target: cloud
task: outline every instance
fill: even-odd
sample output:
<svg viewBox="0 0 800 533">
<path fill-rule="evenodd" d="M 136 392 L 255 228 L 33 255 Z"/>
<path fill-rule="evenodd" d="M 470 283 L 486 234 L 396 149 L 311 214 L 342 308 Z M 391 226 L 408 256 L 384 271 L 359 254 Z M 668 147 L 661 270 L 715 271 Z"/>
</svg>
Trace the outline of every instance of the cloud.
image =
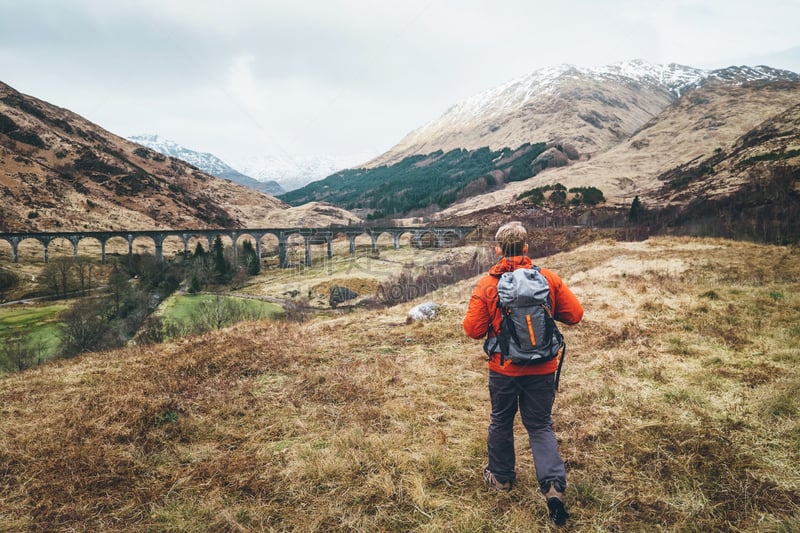
<svg viewBox="0 0 800 533">
<path fill-rule="evenodd" d="M 259 91 L 258 84 L 253 74 L 251 66 L 254 59 L 252 55 L 248 54 L 244 54 L 233 58 L 232 62 L 229 68 L 229 74 L 227 84 L 228 90 L 244 107 L 257 110 L 262 108 L 263 96 Z"/>
<path fill-rule="evenodd" d="M 191 148 L 211 152 L 224 158 L 249 151 L 326 155 L 386 150 L 408 133 L 465 98 L 545 66 L 568 63 L 591 67 L 634 58 L 709 68 L 746 63 L 749 58 L 783 57 L 783 68 L 792 63 L 791 56 L 774 55 L 800 45 L 795 26 L 800 17 L 800 3 L 783 0 L 760 0 L 756 7 L 748 0 L 684 0 L 645 2 L 634 0 L 565 0 L 558 2 L 459 0 L 328 0 L 324 2 L 265 2 L 261 0 L 230 0 L 220 3 L 179 0 L 72 0 L 68 2 L 0 0 L 0 59 L 2 80 L 18 89 L 77 112 L 118 134 L 159 133 Z"/>
</svg>

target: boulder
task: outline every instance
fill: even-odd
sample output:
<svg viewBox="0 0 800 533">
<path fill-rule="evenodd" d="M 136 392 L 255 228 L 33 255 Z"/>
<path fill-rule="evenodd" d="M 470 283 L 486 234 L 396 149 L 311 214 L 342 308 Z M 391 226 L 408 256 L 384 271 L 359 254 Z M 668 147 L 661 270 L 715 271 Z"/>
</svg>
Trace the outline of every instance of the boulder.
<svg viewBox="0 0 800 533">
<path fill-rule="evenodd" d="M 407 318 L 407 322 L 426 320 L 431 320 L 435 318 L 438 307 L 433 301 L 427 301 L 412 308 L 408 313 Z"/>
<path fill-rule="evenodd" d="M 358 293 L 344 286 L 335 285 L 330 287 L 329 300 L 329 304 L 333 309 L 339 304 L 356 298 L 360 295 Z"/>
</svg>

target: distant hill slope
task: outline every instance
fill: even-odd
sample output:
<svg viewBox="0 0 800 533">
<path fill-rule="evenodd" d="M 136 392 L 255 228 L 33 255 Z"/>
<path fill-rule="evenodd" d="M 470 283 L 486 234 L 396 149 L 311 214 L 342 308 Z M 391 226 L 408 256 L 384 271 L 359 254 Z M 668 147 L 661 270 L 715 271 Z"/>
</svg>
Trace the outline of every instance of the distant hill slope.
<svg viewBox="0 0 800 533">
<path fill-rule="evenodd" d="M 157 135 L 135 135 L 127 139 L 166 155 L 185 161 L 214 176 L 234 182 L 274 196 L 286 192 L 277 181 L 260 181 L 244 174 L 235 169 L 211 153 L 202 153 L 184 147 L 173 141 L 162 138 Z"/>
<path fill-rule="evenodd" d="M 235 227 L 259 227 L 271 220 L 274 226 L 284 226 L 283 214 L 295 219 L 305 216 L 292 213 L 287 205 L 273 197 L 210 175 L 185 162 L 159 153 L 114 135 L 74 113 L 21 93 L 0 82 L 0 230 L 14 232 L 31 231 Z M 342 210 L 323 205 L 314 224 L 346 223 L 357 218 Z M 305 212 L 317 206 L 299 209 Z"/>
<path fill-rule="evenodd" d="M 426 210 L 433 206 L 443 208 L 462 198 L 468 197 L 511 181 L 527 178 L 531 175 L 532 166 L 548 148 L 558 153 L 565 162 L 569 157 L 563 153 L 563 147 L 549 147 L 543 143 L 523 145 L 515 150 L 507 149 L 495 152 L 485 148 L 472 151 L 457 149 L 444 153 L 440 151 L 424 156 L 411 156 L 396 164 L 367 169 L 346 170 L 279 197 L 293 206 L 312 201 L 326 201 L 371 218 L 377 218 Z"/>
</svg>

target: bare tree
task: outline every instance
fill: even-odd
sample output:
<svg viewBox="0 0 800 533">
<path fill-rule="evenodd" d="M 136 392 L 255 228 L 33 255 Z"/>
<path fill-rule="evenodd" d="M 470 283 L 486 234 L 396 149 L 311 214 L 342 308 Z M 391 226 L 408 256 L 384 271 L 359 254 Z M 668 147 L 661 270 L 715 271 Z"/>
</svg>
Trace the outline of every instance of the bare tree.
<svg viewBox="0 0 800 533">
<path fill-rule="evenodd" d="M 108 291 L 112 305 L 112 312 L 114 316 L 120 315 L 120 311 L 124 304 L 130 291 L 130 277 L 116 264 L 109 278 L 108 287 Z"/>
<path fill-rule="evenodd" d="M 245 320 L 253 320 L 261 317 L 262 314 L 249 308 L 244 301 L 237 298 L 229 297 L 224 297 L 217 293 L 212 300 L 206 301 L 200 304 L 196 310 L 191 316 L 191 321 L 194 327 L 195 331 L 199 332 L 214 329 L 218 329 L 237 322 Z"/>
<path fill-rule="evenodd" d="M 59 257 L 50 261 L 45 267 L 42 272 L 41 277 L 46 286 L 53 291 L 53 295 L 59 295 L 63 298 L 67 298 L 68 293 L 72 288 L 74 280 L 74 259 L 65 257 Z"/>
<path fill-rule="evenodd" d="M 80 301 L 61 315 L 61 352 L 64 357 L 70 357 L 86 351 L 90 351 L 102 348 L 102 343 L 107 321 L 104 312 L 105 305 L 98 305 L 101 300 L 85 299 Z"/>
<path fill-rule="evenodd" d="M 80 291 L 84 294 L 92 288 L 92 275 L 95 264 L 90 258 L 80 257 L 74 260 L 74 269 L 78 279 Z"/>
</svg>

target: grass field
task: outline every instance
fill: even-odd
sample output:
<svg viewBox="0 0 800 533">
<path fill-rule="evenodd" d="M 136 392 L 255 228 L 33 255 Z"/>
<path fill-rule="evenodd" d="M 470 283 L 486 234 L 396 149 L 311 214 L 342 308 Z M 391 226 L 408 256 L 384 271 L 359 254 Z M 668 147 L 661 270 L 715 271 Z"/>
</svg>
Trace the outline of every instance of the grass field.
<svg viewBox="0 0 800 533">
<path fill-rule="evenodd" d="M 49 305 L 18 304 L 18 305 L 0 307 L 0 342 L 9 337 L 17 335 L 24 335 L 33 343 L 42 346 L 44 359 L 50 358 L 56 352 L 58 345 L 58 315 L 67 307 L 61 304 Z"/>
<path fill-rule="evenodd" d="M 160 312 L 163 319 L 183 324 L 190 322 L 203 306 L 213 305 L 218 297 L 214 295 L 203 294 L 191 295 L 178 294 L 170 297 L 163 303 Z M 233 297 L 223 296 L 219 298 L 229 301 L 234 300 L 240 302 L 246 313 L 266 319 L 280 315 L 284 312 L 279 305 L 273 303 L 250 299 L 244 299 Z"/>
<path fill-rule="evenodd" d="M 485 363 L 479 343 L 464 336 L 460 325 L 475 278 L 424 296 L 440 304 L 435 320 L 407 324 L 406 313 L 417 301 L 383 310 L 350 310 L 302 322 L 258 320 L 166 343 L 80 356 L 0 378 L 0 531 L 547 531 L 549 527 L 521 423 L 515 427 L 519 481 L 512 492 L 501 494 L 485 488 L 480 476 L 485 463 L 489 405 Z M 799 531 L 800 523 L 800 250 L 719 240 L 658 238 L 636 243 L 602 241 L 535 261 L 558 272 L 585 305 L 584 322 L 563 330 L 570 346 L 553 415 L 568 474 L 567 505 L 571 515 L 567 531 Z"/>
</svg>

